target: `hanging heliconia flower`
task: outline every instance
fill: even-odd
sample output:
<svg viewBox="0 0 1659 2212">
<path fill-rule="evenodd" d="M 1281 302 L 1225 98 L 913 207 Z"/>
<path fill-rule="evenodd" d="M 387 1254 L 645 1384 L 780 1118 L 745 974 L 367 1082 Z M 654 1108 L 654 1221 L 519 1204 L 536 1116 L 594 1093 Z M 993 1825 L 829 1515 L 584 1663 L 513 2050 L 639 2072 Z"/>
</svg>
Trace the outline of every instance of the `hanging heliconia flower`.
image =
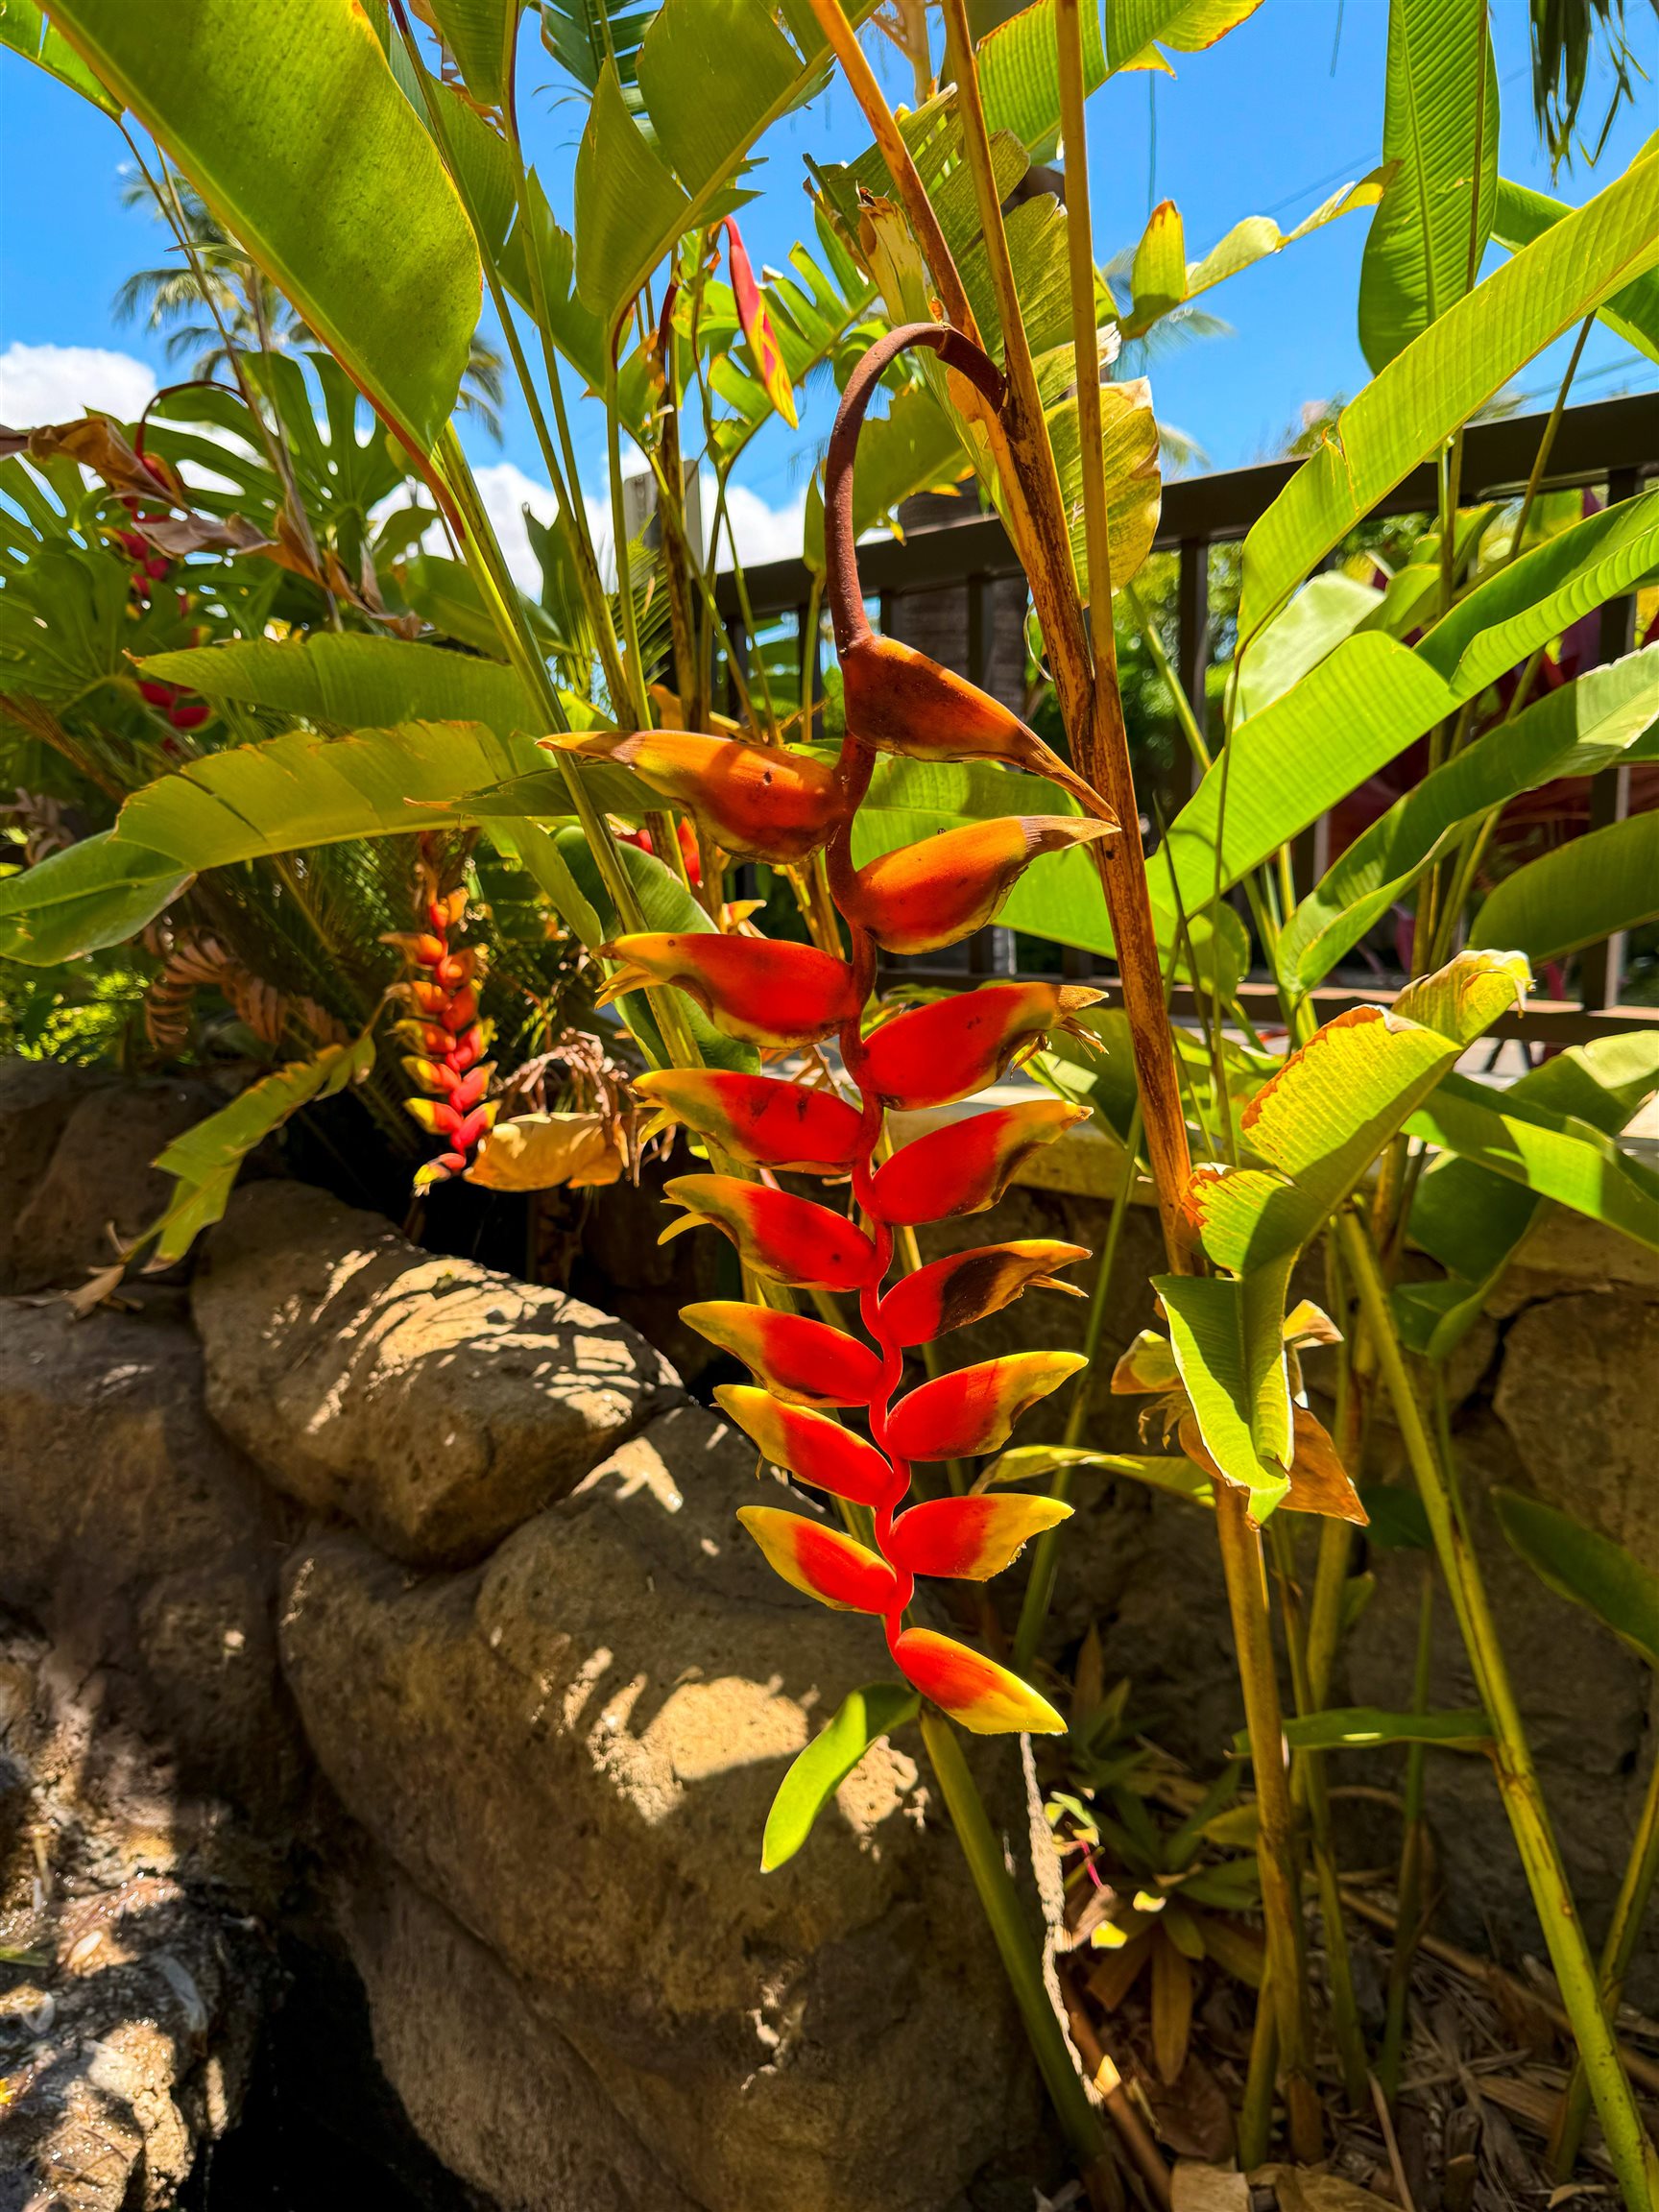
<svg viewBox="0 0 1659 2212">
<path fill-rule="evenodd" d="M 735 222 L 729 217 L 721 227 L 726 232 L 732 286 L 738 318 L 757 373 L 770 401 L 791 429 L 799 427 L 791 381 L 779 344 Z"/>
<path fill-rule="evenodd" d="M 417 931 L 388 933 L 384 940 L 402 950 L 409 973 L 393 990 L 412 1011 L 396 1024 L 397 1036 L 412 1047 L 402 1064 L 421 1094 L 404 1099 L 405 1108 L 423 1130 L 440 1140 L 440 1150 L 418 1169 L 413 1181 L 417 1192 L 463 1172 L 496 1117 L 497 1105 L 485 1096 L 495 1069 L 482 1058 L 490 1040 L 490 1025 L 478 1018 L 478 1001 L 487 957 L 485 947 L 454 945 L 453 934 L 466 925 L 468 901 L 464 886 L 443 888 L 430 855 L 422 851 L 420 902 L 427 926 Z"/>
<path fill-rule="evenodd" d="M 686 1323 L 746 1365 L 754 1382 L 721 1387 L 717 1401 L 770 1463 L 841 1504 L 861 1536 L 774 1506 L 744 1507 L 738 1518 L 780 1575 L 824 1603 L 878 1617 L 892 1660 L 908 1682 L 962 1724 L 979 1732 L 1061 1729 L 1061 1716 L 1026 1682 L 970 1646 L 908 1621 L 919 1576 L 982 1580 L 1008 1565 L 1024 1542 L 1068 1515 L 1061 1502 L 995 1493 L 909 1503 L 912 1465 L 998 1451 L 1019 1416 L 1080 1367 L 1076 1354 L 1022 1353 L 968 1366 L 898 1396 L 905 1351 L 998 1310 L 1085 1255 L 1082 1247 L 1042 1240 L 988 1245 L 935 1261 L 884 1290 L 897 1231 L 992 1207 L 1022 1159 L 1081 1118 L 1081 1109 L 1043 1096 L 959 1120 L 881 1158 L 885 1109 L 957 1101 L 985 1087 L 1103 996 L 1081 986 L 1000 982 L 929 1003 L 865 1029 L 878 947 L 923 951 L 956 943 L 991 918 L 1026 867 L 1045 854 L 1115 834 L 1110 809 L 1002 707 L 919 655 L 906 655 L 898 687 L 852 682 L 851 665 L 874 666 L 854 554 L 851 465 L 863 412 L 885 366 L 906 345 L 929 346 L 999 404 L 1002 379 L 982 352 L 951 331 L 922 325 L 894 333 L 865 356 L 850 381 L 831 441 L 826 480 L 830 597 L 848 683 L 847 734 L 834 769 L 783 750 L 672 732 L 565 740 L 572 751 L 619 762 L 685 809 L 726 849 L 794 860 L 828 841 L 830 889 L 850 934 L 850 957 L 751 936 L 641 933 L 617 941 L 607 997 L 670 984 L 690 994 L 722 1032 L 776 1052 L 834 1040 L 858 1100 L 784 1077 L 672 1068 L 643 1076 L 637 1087 L 660 1118 L 693 1130 L 728 1165 L 851 1180 L 854 1213 L 730 1172 L 691 1173 L 668 1183 L 665 1196 L 685 1211 L 664 1237 L 705 1224 L 726 1235 L 754 1277 L 856 1296 L 867 1341 L 816 1318 L 722 1300 L 685 1308 Z M 1087 816 L 1008 816 L 853 867 L 852 824 L 880 748 L 929 757 L 983 757 L 1046 774 L 1079 794 Z M 836 1417 L 850 1408 L 864 1415 L 867 1437 Z"/>
</svg>

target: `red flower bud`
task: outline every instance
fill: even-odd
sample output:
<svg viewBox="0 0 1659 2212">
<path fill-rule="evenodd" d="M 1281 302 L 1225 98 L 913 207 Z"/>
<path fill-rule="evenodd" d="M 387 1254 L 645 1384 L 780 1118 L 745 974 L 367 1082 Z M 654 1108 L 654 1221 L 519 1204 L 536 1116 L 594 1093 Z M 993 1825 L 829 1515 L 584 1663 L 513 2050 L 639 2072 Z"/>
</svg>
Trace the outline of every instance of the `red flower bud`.
<svg viewBox="0 0 1659 2212">
<path fill-rule="evenodd" d="M 1020 1416 L 1088 1363 L 1080 1354 L 1036 1351 L 1010 1355 L 964 1368 L 925 1383 L 899 1402 L 889 1416 L 885 1439 L 891 1452 L 905 1459 L 931 1460 L 974 1456 L 1000 1449 Z"/>
<path fill-rule="evenodd" d="M 704 1222 L 720 1229 L 736 1247 L 744 1262 L 763 1277 L 794 1286 L 817 1286 L 835 1290 L 857 1289 L 872 1281 L 877 1258 L 874 1244 L 854 1223 L 826 1208 L 784 1191 L 721 1175 L 700 1174 L 679 1177 L 665 1186 L 665 1198 L 688 1211 L 662 1233 L 661 1242 Z"/>
<path fill-rule="evenodd" d="M 821 1321 L 739 1301 L 710 1301 L 681 1308 L 680 1318 L 692 1329 L 743 1362 L 773 1396 L 784 1404 L 822 1408 L 867 1405 L 881 1391 L 883 1369 L 879 1357 L 859 1340 Z"/>
<path fill-rule="evenodd" d="M 892 1604 L 898 1588 L 893 1570 L 883 1559 L 843 1533 L 774 1508 L 744 1506 L 736 1514 L 781 1579 L 833 1608 L 881 1614 Z"/>
<path fill-rule="evenodd" d="M 1117 833 L 1115 823 L 1072 817 L 1034 816 L 974 823 L 889 853 L 863 866 L 839 892 L 839 902 L 846 915 L 890 951 L 911 956 L 950 946 L 992 921 L 1027 865 L 1042 855 Z"/>
<path fill-rule="evenodd" d="M 1039 1097 L 951 1123 L 903 1146 L 875 1174 L 869 1207 L 877 1218 L 896 1226 L 912 1226 L 984 1211 L 998 1203 L 1016 1169 L 1030 1154 L 1089 1117 L 1090 1109 L 1050 1097 Z"/>
<path fill-rule="evenodd" d="M 866 1041 L 862 1077 L 887 1106 L 919 1108 L 953 1103 L 998 1080 L 1018 1058 L 1037 1049 L 1054 1028 L 1079 1035 L 1075 1017 L 1105 998 L 1105 993 L 1084 987 L 1035 982 L 988 985 L 919 1007 L 884 1022 Z"/>
<path fill-rule="evenodd" d="M 651 1131 L 679 1121 L 743 1163 L 772 1168 L 822 1173 L 847 1169 L 860 1151 L 863 1126 L 859 1113 L 833 1094 L 781 1079 L 733 1071 L 667 1070 L 650 1071 L 635 1080 L 636 1092 L 659 1111 Z"/>
<path fill-rule="evenodd" d="M 892 1499 L 896 1473 L 882 1454 L 826 1414 L 781 1404 L 765 1390 L 740 1385 L 722 1385 L 714 1393 L 717 1404 L 756 1444 L 765 1458 L 809 1484 L 854 1503 L 875 1506 Z"/>
<path fill-rule="evenodd" d="M 601 996 L 600 1004 L 651 984 L 672 984 L 687 992 L 724 1033 L 759 1046 L 781 1047 L 826 1038 L 858 1015 L 858 1001 L 852 971 L 846 963 L 811 947 L 708 932 L 676 934 L 637 934 L 623 937 L 602 950 L 620 965 Z"/>
<path fill-rule="evenodd" d="M 776 746 L 694 733 L 656 731 L 630 733 L 595 733 L 540 740 L 545 747 L 626 766 L 658 793 L 695 815 L 710 840 L 736 857 L 790 865 L 823 846 L 840 822 L 846 796 L 837 771 L 809 756 Z"/>
<path fill-rule="evenodd" d="M 895 1284 L 880 1300 L 878 1322 L 886 1340 L 902 1348 L 928 1342 L 950 1330 L 971 1324 L 1003 1309 L 1031 1288 L 1053 1288 L 1077 1297 L 1085 1294 L 1074 1286 L 1055 1280 L 1054 1270 L 1091 1256 L 1087 1248 L 1046 1240 L 1022 1240 L 964 1251 L 936 1260 Z"/>
<path fill-rule="evenodd" d="M 926 1502 L 910 1508 L 896 1518 L 885 1552 L 897 1567 L 915 1575 L 987 1580 L 1009 1565 L 1031 1537 L 1070 1517 L 1072 1507 L 1052 1498 L 983 1494 Z"/>
<path fill-rule="evenodd" d="M 1048 1701 L 1009 1671 L 952 1639 L 921 1627 L 902 1630 L 892 1647 L 895 1659 L 912 1684 L 966 1729 L 978 1733 L 1065 1733 L 1067 1722 Z"/>
</svg>

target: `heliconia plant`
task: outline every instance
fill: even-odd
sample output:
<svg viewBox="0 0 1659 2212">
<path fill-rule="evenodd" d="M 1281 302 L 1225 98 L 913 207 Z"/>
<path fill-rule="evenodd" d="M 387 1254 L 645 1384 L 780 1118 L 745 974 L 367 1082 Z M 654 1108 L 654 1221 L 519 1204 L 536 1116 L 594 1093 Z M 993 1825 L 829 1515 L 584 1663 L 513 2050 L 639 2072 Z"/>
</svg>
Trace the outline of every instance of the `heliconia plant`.
<svg viewBox="0 0 1659 2212">
<path fill-rule="evenodd" d="M 685 1211 L 664 1237 L 703 1224 L 721 1230 L 754 1278 L 855 1296 L 867 1341 L 790 1311 L 722 1302 L 687 1307 L 685 1321 L 748 1365 L 756 1382 L 721 1388 L 718 1403 L 771 1464 L 838 1502 L 859 1534 L 766 1504 L 743 1508 L 738 1517 L 777 1573 L 822 1602 L 878 1618 L 891 1662 L 913 1689 L 973 1732 L 1059 1731 L 1066 1723 L 1045 1696 L 994 1658 L 912 1618 L 919 1579 L 984 1580 L 1009 1565 L 1024 1543 L 1070 1514 L 1061 1501 L 992 1494 L 910 1501 L 913 1465 L 996 1452 L 1021 1415 L 1083 1364 L 1075 1353 L 1022 1353 L 981 1362 L 902 1390 L 905 1352 L 997 1310 L 1085 1253 L 1058 1243 L 988 1246 L 922 1270 L 885 1292 L 898 1231 L 991 1208 L 1024 1157 L 1081 1120 L 1086 1109 L 1043 1096 L 951 1123 L 885 1155 L 884 1114 L 970 1098 L 1102 997 L 1092 989 L 1043 984 L 989 985 L 895 1016 L 867 1032 L 878 950 L 939 951 L 989 921 L 1026 867 L 1046 854 L 1115 834 L 1112 810 L 998 703 L 907 648 L 897 659 L 864 620 L 852 525 L 852 470 L 862 416 L 885 368 L 906 347 L 929 347 L 996 402 L 1002 380 L 986 355 L 953 330 L 916 325 L 872 347 L 849 381 L 831 439 L 827 474 L 829 597 L 848 684 L 846 735 L 833 768 L 805 754 L 685 732 L 566 739 L 569 749 L 625 764 L 725 848 L 781 864 L 827 847 L 829 888 L 847 933 L 847 955 L 744 935 L 634 933 L 610 946 L 612 998 L 652 983 L 685 989 L 724 1033 L 778 1054 L 834 1040 L 857 1102 L 787 1076 L 665 1069 L 638 1086 L 663 1123 L 684 1123 L 728 1161 L 763 1173 L 759 1182 L 718 1171 L 679 1176 L 665 1194 Z M 978 757 L 1049 774 L 1087 804 L 1087 815 L 994 819 L 853 866 L 853 824 L 879 749 L 926 758 Z M 781 1171 L 851 1178 L 854 1216 L 776 1186 Z M 866 1419 L 868 1440 L 833 1416 L 854 1408 Z"/>
<path fill-rule="evenodd" d="M 402 1063 L 418 1094 L 405 1099 L 405 1108 L 422 1130 L 440 1141 L 440 1149 L 417 1169 L 413 1182 L 417 1193 L 463 1172 L 498 1114 L 497 1102 L 485 1097 L 495 1068 L 484 1059 L 490 1041 L 490 1024 L 479 1019 L 478 1003 L 488 955 L 484 946 L 456 944 L 455 933 L 466 926 L 469 898 L 463 885 L 444 888 L 431 854 L 423 851 L 420 865 L 420 908 L 426 927 L 385 937 L 403 952 L 408 973 L 392 990 L 411 1010 L 395 1025 L 399 1040 L 411 1046 Z"/>
</svg>

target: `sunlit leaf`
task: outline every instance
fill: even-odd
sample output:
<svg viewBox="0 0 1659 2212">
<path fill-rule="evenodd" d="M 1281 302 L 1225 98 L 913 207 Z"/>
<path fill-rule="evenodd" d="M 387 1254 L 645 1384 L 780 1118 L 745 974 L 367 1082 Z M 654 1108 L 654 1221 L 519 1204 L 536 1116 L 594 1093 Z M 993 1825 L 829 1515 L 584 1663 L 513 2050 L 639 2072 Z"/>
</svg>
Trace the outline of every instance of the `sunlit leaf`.
<svg viewBox="0 0 1659 2212">
<path fill-rule="evenodd" d="M 761 1868 L 773 1872 L 803 1848 L 822 1810 L 875 1742 L 917 1716 L 921 1702 L 914 1690 L 882 1681 L 850 1693 L 830 1721 L 794 1759 L 778 1790 L 767 1817 L 762 1845 Z"/>
</svg>

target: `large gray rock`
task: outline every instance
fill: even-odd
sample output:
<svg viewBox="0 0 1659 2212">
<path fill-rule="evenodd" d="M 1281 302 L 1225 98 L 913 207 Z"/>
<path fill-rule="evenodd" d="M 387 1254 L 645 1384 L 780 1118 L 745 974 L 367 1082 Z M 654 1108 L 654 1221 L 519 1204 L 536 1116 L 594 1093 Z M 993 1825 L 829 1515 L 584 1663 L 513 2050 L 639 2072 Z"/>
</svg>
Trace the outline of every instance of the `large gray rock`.
<svg viewBox="0 0 1659 2212">
<path fill-rule="evenodd" d="M 215 1418 L 278 1487 L 317 1511 L 351 1520 L 393 1556 L 421 1566 L 476 1560 L 507 1532 L 573 1487 L 612 1448 L 682 1396 L 672 1369 L 642 1338 L 623 1324 L 551 1288 L 529 1286 L 460 1259 L 434 1258 L 406 1241 L 380 1216 L 354 1210 L 305 1185 L 270 1182 L 242 1189 L 209 1239 L 192 1288 L 193 1312 L 205 1351 L 208 1405 Z"/>
<path fill-rule="evenodd" d="M 346 1806 L 417 1887 L 492 1953 L 536 2014 L 581 2060 L 618 2118 L 675 2189 L 705 2212 L 778 2203 L 801 2212 L 945 2212 L 988 2159 L 1028 2137 L 1037 2114 L 1030 2063 L 953 1841 L 906 1753 L 878 1745 L 846 1783 L 805 1851 L 769 1878 L 757 1868 L 764 1814 L 787 1762 L 851 1688 L 886 1670 L 871 1623 L 816 1607 L 779 1583 L 733 1522 L 733 1505 L 756 1495 L 753 1449 L 697 1407 L 683 1407 L 621 1448 L 577 1495 L 517 1530 L 479 1570 L 414 1581 L 354 1535 L 321 1535 L 293 1558 L 282 1624 L 284 1661 L 316 1755 Z M 546 2212 L 586 2212 L 587 2200 L 558 2192 L 551 2148 L 544 2194 L 506 2200 Z M 477 1998 L 456 1999 L 454 2048 Z M 990 1764 L 1011 1781 L 1012 1751 L 997 1745 Z"/>
<path fill-rule="evenodd" d="M 86 1675 L 108 1671 L 115 1709 L 165 1750 L 187 1784 L 214 1791 L 275 1816 L 296 1786 L 300 1745 L 276 1666 L 274 1590 L 287 1515 L 203 1410 L 201 1349 L 164 1297 L 134 1313 L 103 1310 L 77 1323 L 62 1301 L 4 1301 L 0 1317 L 0 1600 L 35 1617 Z"/>
<path fill-rule="evenodd" d="M 340 1883 L 340 1922 L 372 2008 L 374 2055 L 414 2128 L 450 2172 L 482 2192 L 489 2201 L 522 2212 L 547 2207 L 594 2212 L 697 2212 L 625 2122 L 591 2070 L 494 1956 L 389 1861 L 380 1857 L 357 1866 L 353 1880 Z"/>
<path fill-rule="evenodd" d="M 166 1079 L 139 1082 L 99 1082 L 53 1069 L 50 1080 L 8 1074 L 8 1090 L 0 1093 L 0 1122 L 8 1096 L 18 1100 L 15 1118 L 26 1125 L 25 1151 L 39 1160 L 11 1217 L 9 1251 L 0 1248 L 0 1287 L 20 1292 L 78 1284 L 89 1270 L 110 1264 L 122 1246 L 145 1231 L 164 1210 L 176 1186 L 151 1165 L 171 1141 L 225 1104 L 223 1094 L 202 1080 Z"/>
</svg>

